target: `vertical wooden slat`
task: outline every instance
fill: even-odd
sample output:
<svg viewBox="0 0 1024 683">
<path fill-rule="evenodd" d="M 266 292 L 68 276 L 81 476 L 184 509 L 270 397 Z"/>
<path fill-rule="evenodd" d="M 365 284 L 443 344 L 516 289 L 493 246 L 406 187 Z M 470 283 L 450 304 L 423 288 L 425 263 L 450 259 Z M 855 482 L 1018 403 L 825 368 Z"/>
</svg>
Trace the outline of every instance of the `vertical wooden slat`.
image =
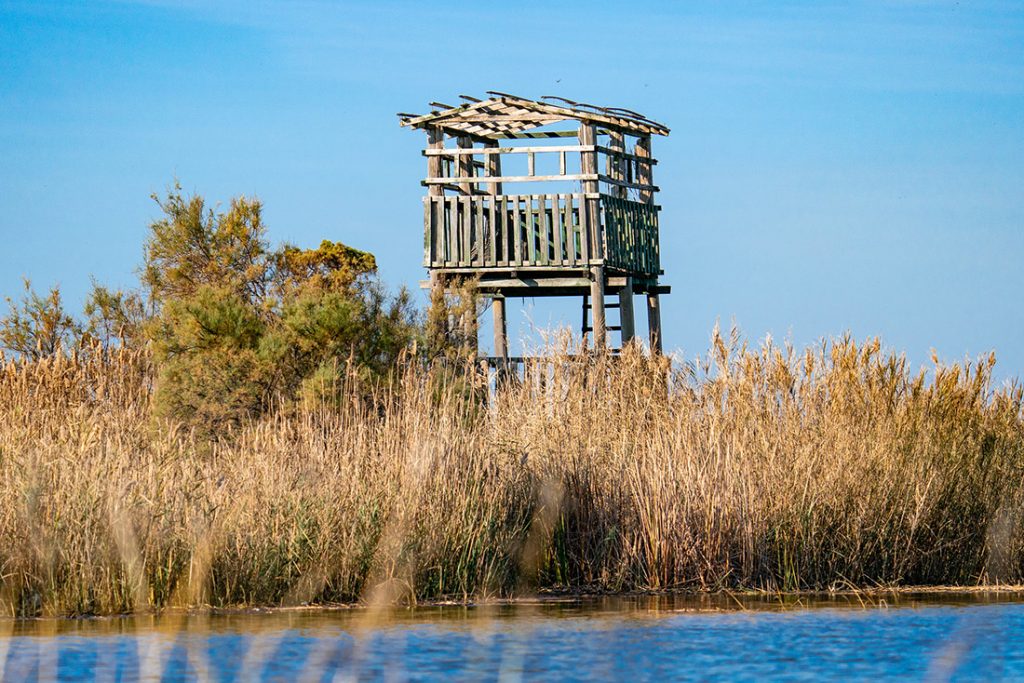
<svg viewBox="0 0 1024 683">
<path fill-rule="evenodd" d="M 498 214 L 496 205 L 497 201 L 497 197 L 492 195 L 489 202 L 488 217 L 488 226 L 490 243 L 488 265 L 494 266 L 498 266 L 498 249 L 497 245 L 498 239 L 498 233 L 496 225 L 496 221 Z"/>
<path fill-rule="evenodd" d="M 513 198 L 514 239 L 513 240 L 515 265 L 523 265 L 523 227 L 521 218 L 520 205 L 521 198 L 517 196 Z"/>
<path fill-rule="evenodd" d="M 588 264 L 591 258 L 590 254 L 591 240 L 590 242 L 588 227 L 592 221 L 589 215 L 591 205 L 582 192 L 579 196 L 579 228 L 581 252 L 581 260 L 584 265 Z"/>
<path fill-rule="evenodd" d="M 526 227 L 527 247 L 524 251 L 524 256 L 529 262 L 532 265 L 536 263 L 536 227 L 534 219 L 534 199 L 532 195 L 525 195 L 525 214 L 524 219 Z"/>
<path fill-rule="evenodd" d="M 581 236 L 579 232 L 579 225 L 582 219 L 581 212 L 582 198 L 577 194 L 570 195 L 572 199 L 572 205 L 570 208 L 570 219 L 569 224 L 571 225 L 572 233 L 571 242 L 573 250 L 573 265 L 576 265 L 579 260 L 582 259 L 582 245 Z"/>
<path fill-rule="evenodd" d="M 563 195 L 554 194 L 550 196 L 552 201 L 551 215 L 552 235 L 554 243 L 554 263 L 558 265 L 563 265 L 564 261 L 563 251 L 562 220 L 563 213 L 560 207 L 560 201 Z"/>
<path fill-rule="evenodd" d="M 464 266 L 471 266 L 471 240 L 472 208 L 469 196 L 460 196 L 462 229 L 462 240 L 460 258 L 460 264 Z"/>
<path fill-rule="evenodd" d="M 538 218 L 538 227 L 540 235 L 540 250 L 538 262 L 543 265 L 549 264 L 550 260 L 550 222 L 548 218 L 548 211 L 549 195 L 537 195 L 539 213 Z"/>
<path fill-rule="evenodd" d="M 424 236 L 424 254 L 423 263 L 425 267 L 431 267 L 431 244 L 432 236 L 431 205 L 431 201 L 429 196 L 423 198 L 424 212 L 424 225 L 425 229 Z"/>
<path fill-rule="evenodd" d="M 446 217 L 447 223 L 445 229 L 447 240 L 445 261 L 447 266 L 456 265 L 458 261 L 457 247 L 458 243 L 457 237 L 458 231 L 458 220 L 457 197 L 452 196 L 441 198 L 447 204 Z"/>
<path fill-rule="evenodd" d="M 575 266 L 576 260 L 575 241 L 573 223 L 573 194 L 566 194 L 564 203 L 562 220 L 564 227 L 566 261 L 567 265 Z"/>
<path fill-rule="evenodd" d="M 487 243 L 484 220 L 484 204 L 483 197 L 478 196 L 469 198 L 476 206 L 476 222 L 471 237 L 472 242 L 471 246 L 476 258 L 474 260 L 477 265 L 482 265 L 486 262 L 488 245 Z"/>
<path fill-rule="evenodd" d="M 610 264 L 617 265 L 617 253 L 616 245 L 618 230 L 615 207 L 615 198 L 608 195 L 602 195 L 601 200 L 601 206 L 603 213 L 603 219 L 605 230 L 605 254 L 606 258 Z"/>
<path fill-rule="evenodd" d="M 512 261 L 511 252 L 512 248 L 510 239 L 512 234 L 511 222 L 509 214 L 508 203 L 508 198 L 505 196 L 501 196 L 501 211 L 500 215 L 502 240 L 502 264 L 508 266 Z"/>
</svg>

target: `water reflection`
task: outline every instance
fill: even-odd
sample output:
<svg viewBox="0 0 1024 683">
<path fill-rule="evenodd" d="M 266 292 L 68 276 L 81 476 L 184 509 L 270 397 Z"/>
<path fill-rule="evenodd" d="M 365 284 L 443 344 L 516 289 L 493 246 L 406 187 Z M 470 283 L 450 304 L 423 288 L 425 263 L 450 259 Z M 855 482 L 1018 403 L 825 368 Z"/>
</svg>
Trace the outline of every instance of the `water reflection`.
<svg viewBox="0 0 1024 683">
<path fill-rule="evenodd" d="M 443 677 L 470 680 L 709 679 L 753 679 L 889 678 L 945 680 L 1024 679 L 1024 603 L 1020 594 L 984 593 L 873 597 L 839 596 L 826 599 L 713 596 L 666 596 L 530 602 L 511 605 L 443 606 L 382 610 L 358 609 L 151 615 L 104 619 L 0 621 L 0 660 L 4 680 L 213 681 L 240 680 L 330 681 L 355 679 L 418 680 Z"/>
</svg>

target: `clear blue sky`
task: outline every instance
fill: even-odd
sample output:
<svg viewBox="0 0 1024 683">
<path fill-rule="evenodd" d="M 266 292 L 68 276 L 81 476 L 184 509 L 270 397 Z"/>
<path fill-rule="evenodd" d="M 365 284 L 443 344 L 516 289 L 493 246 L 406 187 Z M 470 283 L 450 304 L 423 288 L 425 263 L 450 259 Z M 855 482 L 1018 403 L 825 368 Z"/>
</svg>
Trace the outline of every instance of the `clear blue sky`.
<svg viewBox="0 0 1024 683">
<path fill-rule="evenodd" d="M 921 365 L 934 347 L 947 361 L 997 350 L 1000 376 L 1024 376 L 1024 6 L 1015 2 L 720 3 L 388 2 L 95 2 L 41 3 L 0 0 L 0 294 L 16 294 L 23 275 L 41 287 L 60 282 L 72 304 L 79 304 L 91 277 L 116 285 L 132 284 L 147 225 L 158 213 L 149 196 L 179 177 L 185 187 L 221 203 L 242 192 L 264 200 L 271 239 L 311 246 L 327 237 L 375 252 L 387 282 L 414 286 L 421 277 L 421 134 L 398 128 L 395 111 L 425 111 L 425 103 L 495 89 L 534 97 L 550 94 L 641 111 L 673 128 L 671 138 L 654 140 L 662 218 L 663 265 L 674 292 L 663 301 L 667 347 L 691 355 L 705 348 L 714 321 L 737 322 L 750 339 L 789 337 L 799 345 L 849 330 L 859 339 L 874 334 Z M 512 330 L 559 321 L 578 327 L 579 304 L 513 308 Z"/>
</svg>

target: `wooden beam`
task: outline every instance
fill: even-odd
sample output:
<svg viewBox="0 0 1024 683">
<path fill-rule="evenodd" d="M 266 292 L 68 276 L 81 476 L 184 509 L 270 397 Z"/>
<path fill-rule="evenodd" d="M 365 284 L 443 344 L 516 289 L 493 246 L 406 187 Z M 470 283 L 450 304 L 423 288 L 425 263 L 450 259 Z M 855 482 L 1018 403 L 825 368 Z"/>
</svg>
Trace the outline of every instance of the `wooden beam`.
<svg viewBox="0 0 1024 683">
<path fill-rule="evenodd" d="M 635 323 L 633 301 L 633 286 L 631 277 L 626 277 L 624 286 L 619 291 L 619 306 L 620 316 L 621 338 L 623 347 L 630 343 L 635 336 Z"/>
<path fill-rule="evenodd" d="M 428 178 L 423 180 L 422 184 L 426 186 L 432 185 L 454 183 L 471 183 L 475 184 L 484 183 L 539 182 L 578 181 L 597 181 L 599 176 L 595 174 L 572 174 L 570 175 L 520 176 L 507 176 L 487 177 L 464 175 L 446 178 L 434 179 Z"/>
<path fill-rule="evenodd" d="M 644 190 L 651 192 L 655 192 L 660 191 L 660 188 L 654 185 L 639 182 L 635 183 L 622 180 L 602 174 L 599 174 L 599 181 L 617 187 Z"/>
<path fill-rule="evenodd" d="M 604 297 L 605 293 L 604 282 L 604 266 L 592 266 L 591 271 L 591 290 L 590 295 L 592 328 L 595 350 L 604 351 L 607 347 L 607 329 Z"/>
<path fill-rule="evenodd" d="M 496 139 L 533 139 L 560 138 L 577 137 L 577 131 L 542 131 L 538 132 L 527 132 L 515 133 L 495 134 L 489 137 Z"/>
<path fill-rule="evenodd" d="M 586 210 L 582 212 L 585 216 L 586 222 L 584 229 L 586 243 L 583 250 L 585 259 L 604 259 L 603 241 L 600 232 L 600 201 L 588 198 L 586 202 Z M 589 195 L 599 193 L 599 184 L 597 178 L 597 162 L 596 153 L 592 151 L 582 151 L 581 156 L 582 190 Z M 578 133 L 580 146 L 587 147 L 595 146 L 596 135 L 594 125 L 585 123 L 580 126 Z"/>
<path fill-rule="evenodd" d="M 647 300 L 648 322 L 651 353 L 663 354 L 663 348 L 659 296 L 656 291 L 647 294 Z"/>
<path fill-rule="evenodd" d="M 499 296 L 492 299 L 492 304 L 494 335 L 494 355 L 499 358 L 503 359 L 507 359 L 508 353 L 507 339 L 506 304 L 504 297 Z"/>
<path fill-rule="evenodd" d="M 441 243 L 440 233 L 443 228 L 443 211 L 435 201 L 429 201 L 425 209 L 426 233 L 424 243 L 424 257 L 426 262 L 433 263 L 440 255 L 439 251 Z M 444 133 L 440 128 L 427 127 L 428 148 L 432 150 L 442 149 L 444 145 Z M 436 179 L 442 177 L 442 159 L 438 157 L 427 157 L 427 174 L 429 178 Z M 428 197 L 440 197 L 444 195 L 444 185 L 429 186 Z"/>
<path fill-rule="evenodd" d="M 621 198 L 626 198 L 627 194 L 627 188 L 622 185 L 626 180 L 625 175 L 624 160 L 621 155 L 624 153 L 624 137 L 621 132 L 613 131 L 610 135 L 609 149 L 613 152 L 607 156 L 609 163 L 608 175 L 615 184 L 613 191 L 613 195 Z"/>
<path fill-rule="evenodd" d="M 474 171 L 473 160 L 471 156 L 460 156 L 456 157 L 457 165 L 457 177 L 446 179 L 451 183 L 459 183 L 460 187 L 460 192 L 467 195 L 472 193 L 472 179 L 476 177 Z M 473 140 L 464 136 L 457 137 L 458 148 L 472 150 L 473 148 Z"/>
<path fill-rule="evenodd" d="M 650 136 L 641 136 L 637 141 L 635 148 L 636 156 L 638 160 L 637 169 L 638 173 L 637 184 L 642 186 L 640 193 L 640 200 L 645 203 L 651 204 L 653 201 L 654 193 L 652 181 L 652 171 L 651 167 L 656 162 L 651 156 L 651 140 Z"/>
<path fill-rule="evenodd" d="M 535 124 L 558 123 L 566 118 L 540 114 L 511 114 L 507 115 L 479 114 L 474 114 L 465 115 L 454 115 L 443 123 L 449 127 L 463 122 L 474 123 L 516 123 L 521 122 Z"/>
<path fill-rule="evenodd" d="M 492 155 L 515 154 L 558 153 L 593 151 L 607 148 L 593 146 L 585 147 L 578 145 L 526 146 L 518 147 L 501 147 L 497 145 L 497 141 L 492 140 L 487 142 L 493 146 L 482 149 L 428 149 L 423 151 L 423 156 L 438 156 L 481 155 L 487 156 Z"/>
<path fill-rule="evenodd" d="M 616 150 L 610 147 L 602 145 L 596 145 L 596 151 L 609 155 L 616 155 L 624 159 L 639 161 L 653 165 L 657 165 L 658 161 L 650 157 L 646 157 L 642 156 L 638 153 L 630 153 Z"/>
</svg>

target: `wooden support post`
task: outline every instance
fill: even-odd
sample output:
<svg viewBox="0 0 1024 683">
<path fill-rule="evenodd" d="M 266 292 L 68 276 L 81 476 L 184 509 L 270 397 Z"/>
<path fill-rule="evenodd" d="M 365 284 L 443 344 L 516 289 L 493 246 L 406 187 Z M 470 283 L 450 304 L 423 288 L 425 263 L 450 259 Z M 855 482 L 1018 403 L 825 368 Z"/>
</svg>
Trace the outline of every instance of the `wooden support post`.
<svg viewBox="0 0 1024 683">
<path fill-rule="evenodd" d="M 633 302 L 632 281 L 632 277 L 626 277 L 624 286 L 619 290 L 619 294 L 621 338 L 623 348 L 631 342 L 635 336 L 635 320 Z"/>
<path fill-rule="evenodd" d="M 663 344 L 659 296 L 656 289 L 647 291 L 647 300 L 648 322 L 651 354 L 663 354 Z M 650 134 L 638 138 L 635 148 L 635 154 L 642 159 L 652 159 Z M 652 163 L 643 161 L 637 161 L 638 182 L 647 185 L 652 184 Z M 641 202 L 650 205 L 654 204 L 654 195 L 652 190 L 641 190 L 639 198 Z"/>
<path fill-rule="evenodd" d="M 591 296 L 592 330 L 594 337 L 594 348 L 600 352 L 607 348 L 607 333 L 604 298 L 605 294 L 604 267 L 599 264 L 591 267 Z"/>
<path fill-rule="evenodd" d="M 458 177 L 471 177 L 476 176 L 475 170 L 473 162 L 474 157 L 469 154 L 458 155 L 456 162 L 457 173 Z M 466 136 L 459 136 L 457 139 L 457 144 L 460 149 L 473 149 L 473 138 Z M 461 193 L 465 195 L 471 195 L 473 192 L 474 184 L 470 182 L 461 182 L 459 186 Z"/>
<path fill-rule="evenodd" d="M 635 155 L 645 161 L 637 160 L 637 183 L 648 186 L 652 184 L 651 143 L 651 138 L 649 134 L 638 138 L 635 147 Z M 642 203 L 652 204 L 654 193 L 649 189 L 644 189 L 640 191 L 639 198 Z"/>
<path fill-rule="evenodd" d="M 472 358 L 475 359 L 479 356 L 479 329 L 478 325 L 477 312 L 475 308 L 463 312 L 460 322 L 462 329 L 463 338 L 467 341 L 468 347 L 472 352 Z"/>
<path fill-rule="evenodd" d="M 585 239 L 588 245 L 585 250 L 592 262 L 603 264 L 605 254 L 601 232 L 600 211 L 600 200 L 595 198 L 600 189 L 597 180 L 587 180 L 582 182 L 582 192 L 590 196 L 582 201 L 586 202 L 586 214 Z M 597 165 L 596 152 L 590 151 L 581 152 L 581 174 L 589 176 L 597 174 Z M 596 133 L 593 124 L 581 123 L 579 131 L 579 141 L 581 146 L 592 148 L 596 143 Z"/>
<path fill-rule="evenodd" d="M 428 205 L 427 212 L 428 224 L 425 237 L 425 261 L 431 268 L 437 261 L 443 261 L 445 257 L 442 252 L 444 241 L 441 234 L 444 229 L 444 211 L 439 204 L 440 200 L 434 198 L 443 197 L 444 190 L 442 185 L 428 185 Z M 430 126 L 427 130 L 428 150 L 443 150 L 445 136 L 442 129 Z M 441 178 L 443 174 L 443 156 L 427 156 L 427 179 L 434 179 Z M 437 280 L 431 277 L 432 284 Z"/>
<path fill-rule="evenodd" d="M 502 366 L 508 357 L 507 334 L 506 309 L 506 301 L 504 296 L 495 296 L 492 300 L 492 304 L 494 335 L 494 353 L 497 358 L 501 359 Z"/>
<path fill-rule="evenodd" d="M 502 193 L 502 183 L 488 183 L 488 189 L 490 196 L 488 247 L 486 251 L 496 265 L 499 259 L 508 261 L 507 248 L 508 240 L 502 227 L 505 222 L 503 213 L 498 208 L 498 198 Z M 485 155 L 485 175 L 492 177 L 501 177 L 501 155 L 497 153 Z M 484 143 L 484 149 L 495 149 L 499 146 L 497 141 L 488 141 Z M 484 261 L 488 260 L 486 255 Z"/>
<path fill-rule="evenodd" d="M 487 171 L 486 175 L 490 177 L 501 177 L 501 155 L 497 152 L 486 156 Z M 489 190 L 492 196 L 502 195 L 502 183 L 489 183 Z M 499 144 L 497 141 L 487 141 L 484 145 L 485 148 L 498 148 Z"/>
<path fill-rule="evenodd" d="M 431 155 L 427 157 L 427 179 L 437 179 L 442 177 L 443 160 L 442 156 Z M 444 148 L 444 133 L 442 129 L 434 127 L 427 127 L 428 149 L 433 150 L 439 150 Z M 433 196 L 443 195 L 443 187 L 439 185 L 428 185 L 428 195 Z"/>
<path fill-rule="evenodd" d="M 663 353 L 659 295 L 654 291 L 649 291 L 647 295 L 647 301 L 648 323 L 650 339 L 650 346 L 652 354 L 656 353 L 660 355 Z"/>
<path fill-rule="evenodd" d="M 625 181 L 625 166 L 624 159 L 621 155 L 625 152 L 624 137 L 623 133 L 616 131 L 611 131 L 609 135 L 609 148 L 618 154 L 609 155 L 610 166 L 609 171 L 610 177 L 616 180 Z M 621 198 L 626 198 L 627 194 L 627 190 L 624 186 L 618 185 L 614 185 L 611 190 L 612 195 Z"/>
</svg>

